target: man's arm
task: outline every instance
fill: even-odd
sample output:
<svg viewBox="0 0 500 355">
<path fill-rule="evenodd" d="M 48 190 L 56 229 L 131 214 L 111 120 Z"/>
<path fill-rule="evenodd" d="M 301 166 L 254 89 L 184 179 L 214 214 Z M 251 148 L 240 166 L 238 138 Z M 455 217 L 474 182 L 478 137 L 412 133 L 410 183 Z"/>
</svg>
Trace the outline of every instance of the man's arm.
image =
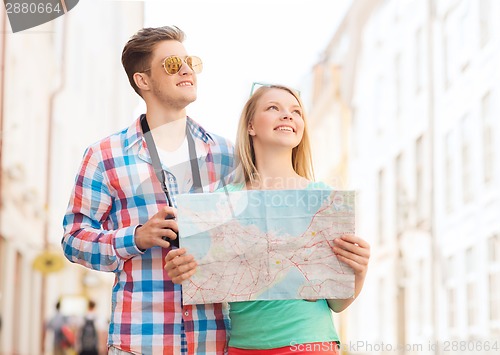
<svg viewBox="0 0 500 355">
<path fill-rule="evenodd" d="M 114 230 L 103 230 L 102 225 L 107 219 L 113 205 L 113 197 L 109 190 L 109 185 L 104 176 L 98 155 L 90 147 L 85 153 L 70 199 L 68 207 L 63 221 L 64 235 L 62 241 L 63 252 L 68 260 L 85 266 L 92 269 L 112 272 L 122 269 L 124 261 L 142 252 L 135 245 L 134 236 L 136 226 L 130 226 Z"/>
</svg>

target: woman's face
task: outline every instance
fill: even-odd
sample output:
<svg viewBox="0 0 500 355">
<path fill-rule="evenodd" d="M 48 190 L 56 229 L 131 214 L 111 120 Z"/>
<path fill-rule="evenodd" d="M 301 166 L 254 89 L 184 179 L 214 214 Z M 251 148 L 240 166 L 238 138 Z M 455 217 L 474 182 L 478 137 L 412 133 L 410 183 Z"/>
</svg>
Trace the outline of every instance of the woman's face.
<svg viewBox="0 0 500 355">
<path fill-rule="evenodd" d="M 256 105 L 256 110 L 253 118 L 249 125 L 248 130 L 256 150 L 262 148 L 267 149 L 275 147 L 286 147 L 292 149 L 298 145 L 302 139 L 304 131 L 304 121 L 302 117 L 302 109 L 299 103 L 295 97 L 287 91 L 276 88 L 272 88 L 263 94 Z"/>
</svg>

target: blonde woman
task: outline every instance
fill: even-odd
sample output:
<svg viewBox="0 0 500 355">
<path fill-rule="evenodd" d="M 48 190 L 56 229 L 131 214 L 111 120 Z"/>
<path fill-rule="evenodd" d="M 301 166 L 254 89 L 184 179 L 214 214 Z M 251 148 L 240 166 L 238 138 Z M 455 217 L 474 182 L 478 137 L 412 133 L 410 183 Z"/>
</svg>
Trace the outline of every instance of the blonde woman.
<svg viewBox="0 0 500 355">
<path fill-rule="evenodd" d="M 260 189 L 265 190 L 330 188 L 322 182 L 314 182 L 307 123 L 302 102 L 298 94 L 290 88 L 279 85 L 266 85 L 257 89 L 249 99 L 244 107 L 239 124 L 236 142 L 236 156 L 239 161 L 239 169 L 235 182 L 228 187 L 229 191 Z M 306 300 L 252 301 L 229 303 L 231 330 L 229 344 L 229 355 L 252 354 L 339 354 L 339 339 L 333 324 L 331 311 L 340 312 L 347 308 L 360 293 L 365 279 L 370 255 L 369 245 L 362 239 L 353 235 L 346 235 L 334 240 L 335 245 L 334 250 L 340 260 L 353 268 L 355 275 L 355 298 L 310 301 Z M 196 270 L 196 262 L 191 255 L 187 254 L 184 247 L 171 252 L 165 259 L 165 268 L 174 283 L 181 283 L 193 275 Z"/>
</svg>

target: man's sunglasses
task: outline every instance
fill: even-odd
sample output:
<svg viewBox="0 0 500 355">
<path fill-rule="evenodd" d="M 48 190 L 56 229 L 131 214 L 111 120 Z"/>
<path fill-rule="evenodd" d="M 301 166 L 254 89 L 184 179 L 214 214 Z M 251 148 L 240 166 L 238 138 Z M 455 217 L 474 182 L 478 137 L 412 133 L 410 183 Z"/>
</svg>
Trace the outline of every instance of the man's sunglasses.
<svg viewBox="0 0 500 355">
<path fill-rule="evenodd" d="M 174 75 L 178 73 L 182 67 L 184 61 L 196 74 L 202 73 L 203 65 L 202 61 L 199 57 L 193 56 L 186 56 L 183 60 L 181 57 L 173 55 L 173 56 L 166 57 L 163 61 L 163 66 L 165 70 L 168 75 Z M 143 71 L 146 72 L 152 68 L 149 68 Z"/>
</svg>

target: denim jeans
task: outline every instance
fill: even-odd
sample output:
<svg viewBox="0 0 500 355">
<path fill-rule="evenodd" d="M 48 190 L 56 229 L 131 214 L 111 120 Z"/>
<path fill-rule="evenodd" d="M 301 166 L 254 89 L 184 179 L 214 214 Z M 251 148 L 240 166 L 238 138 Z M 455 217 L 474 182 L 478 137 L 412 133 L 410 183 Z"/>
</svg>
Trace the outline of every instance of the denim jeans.
<svg viewBox="0 0 500 355">
<path fill-rule="evenodd" d="M 127 355 L 134 354 L 129 352 L 123 351 L 115 347 L 112 347 L 108 348 L 108 355 Z"/>
</svg>

